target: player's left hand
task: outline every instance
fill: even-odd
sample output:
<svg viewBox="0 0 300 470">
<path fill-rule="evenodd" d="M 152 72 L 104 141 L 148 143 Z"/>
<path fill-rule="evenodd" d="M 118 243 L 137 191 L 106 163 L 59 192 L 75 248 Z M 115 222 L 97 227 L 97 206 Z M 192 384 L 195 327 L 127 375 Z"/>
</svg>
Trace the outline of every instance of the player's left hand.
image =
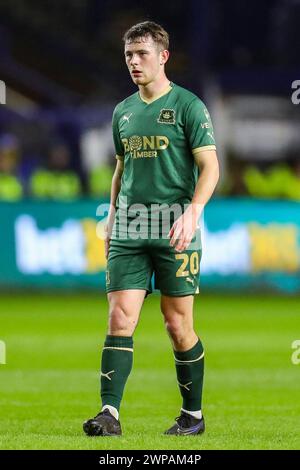
<svg viewBox="0 0 300 470">
<path fill-rule="evenodd" d="M 170 246 L 175 246 L 175 250 L 179 252 L 183 251 L 188 247 L 192 240 L 198 227 L 198 221 L 201 214 L 203 210 L 204 205 L 200 204 L 191 203 L 185 211 L 174 223 L 170 230 L 168 235 L 170 238 Z"/>
</svg>

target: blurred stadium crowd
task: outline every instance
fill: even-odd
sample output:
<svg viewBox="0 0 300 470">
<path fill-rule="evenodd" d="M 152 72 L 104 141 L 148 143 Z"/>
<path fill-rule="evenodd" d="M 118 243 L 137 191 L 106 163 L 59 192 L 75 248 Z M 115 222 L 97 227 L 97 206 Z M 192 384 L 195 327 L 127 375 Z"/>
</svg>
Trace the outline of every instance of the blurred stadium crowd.
<svg viewBox="0 0 300 470">
<path fill-rule="evenodd" d="M 299 108 L 291 102 L 291 82 L 299 78 L 300 43 L 297 39 L 300 16 L 300 0 L 255 0 L 248 2 L 212 0 L 208 2 L 192 0 L 172 2 L 172 13 L 169 4 L 154 0 L 148 4 L 130 0 L 125 3 L 118 0 L 65 0 L 57 1 L 19 0 L 13 3 L 8 0 L 0 0 L 0 79 L 6 83 L 7 91 L 6 105 L 0 105 L 0 200 L 14 201 L 26 198 L 71 200 L 83 197 L 99 197 L 108 195 L 115 160 L 110 125 L 111 114 L 116 103 L 135 91 L 123 62 L 122 37 L 125 30 L 137 21 L 149 19 L 162 23 L 171 35 L 171 59 L 167 69 L 168 76 L 173 81 L 192 90 L 206 102 L 212 114 L 222 168 L 222 177 L 217 194 L 226 195 L 248 195 L 256 197 L 300 200 L 300 163 Z"/>
</svg>

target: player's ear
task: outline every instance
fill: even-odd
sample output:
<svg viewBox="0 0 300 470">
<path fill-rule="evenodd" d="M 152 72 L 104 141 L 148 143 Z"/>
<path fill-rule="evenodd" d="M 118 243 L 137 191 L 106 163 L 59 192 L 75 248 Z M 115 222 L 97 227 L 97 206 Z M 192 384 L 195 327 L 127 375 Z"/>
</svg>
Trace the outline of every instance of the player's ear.
<svg viewBox="0 0 300 470">
<path fill-rule="evenodd" d="M 167 50 L 162 50 L 164 51 L 160 51 L 160 65 L 163 65 L 168 61 L 169 57 L 169 51 Z"/>
</svg>

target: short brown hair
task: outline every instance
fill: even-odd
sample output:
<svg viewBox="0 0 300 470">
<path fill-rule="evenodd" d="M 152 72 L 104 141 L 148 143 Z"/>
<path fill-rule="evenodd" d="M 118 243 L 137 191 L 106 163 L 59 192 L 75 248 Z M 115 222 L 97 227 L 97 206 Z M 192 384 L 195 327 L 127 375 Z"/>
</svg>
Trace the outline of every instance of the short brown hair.
<svg viewBox="0 0 300 470">
<path fill-rule="evenodd" d="M 169 36 L 162 26 L 154 22 L 150 21 L 144 21 L 133 26 L 128 30 L 126 32 L 123 37 L 123 42 L 133 42 L 138 39 L 142 37 L 151 36 L 153 40 L 158 46 L 162 46 L 163 50 L 168 49 L 169 45 Z"/>
</svg>

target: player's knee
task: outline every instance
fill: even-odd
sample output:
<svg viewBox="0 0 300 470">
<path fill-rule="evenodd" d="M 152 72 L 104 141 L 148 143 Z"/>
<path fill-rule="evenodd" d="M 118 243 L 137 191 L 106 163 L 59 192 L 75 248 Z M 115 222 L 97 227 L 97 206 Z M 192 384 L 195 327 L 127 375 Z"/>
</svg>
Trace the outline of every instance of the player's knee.
<svg viewBox="0 0 300 470">
<path fill-rule="evenodd" d="M 186 333 L 186 329 L 184 323 L 180 317 L 178 318 L 173 318 L 165 321 L 165 325 L 168 332 L 172 339 L 176 341 L 180 341 L 184 337 Z"/>
<path fill-rule="evenodd" d="M 135 326 L 133 321 L 126 315 L 126 313 L 123 308 L 117 305 L 110 310 L 109 315 L 109 327 L 110 333 L 119 332 L 121 331 L 125 333 L 131 333 Z"/>
</svg>

